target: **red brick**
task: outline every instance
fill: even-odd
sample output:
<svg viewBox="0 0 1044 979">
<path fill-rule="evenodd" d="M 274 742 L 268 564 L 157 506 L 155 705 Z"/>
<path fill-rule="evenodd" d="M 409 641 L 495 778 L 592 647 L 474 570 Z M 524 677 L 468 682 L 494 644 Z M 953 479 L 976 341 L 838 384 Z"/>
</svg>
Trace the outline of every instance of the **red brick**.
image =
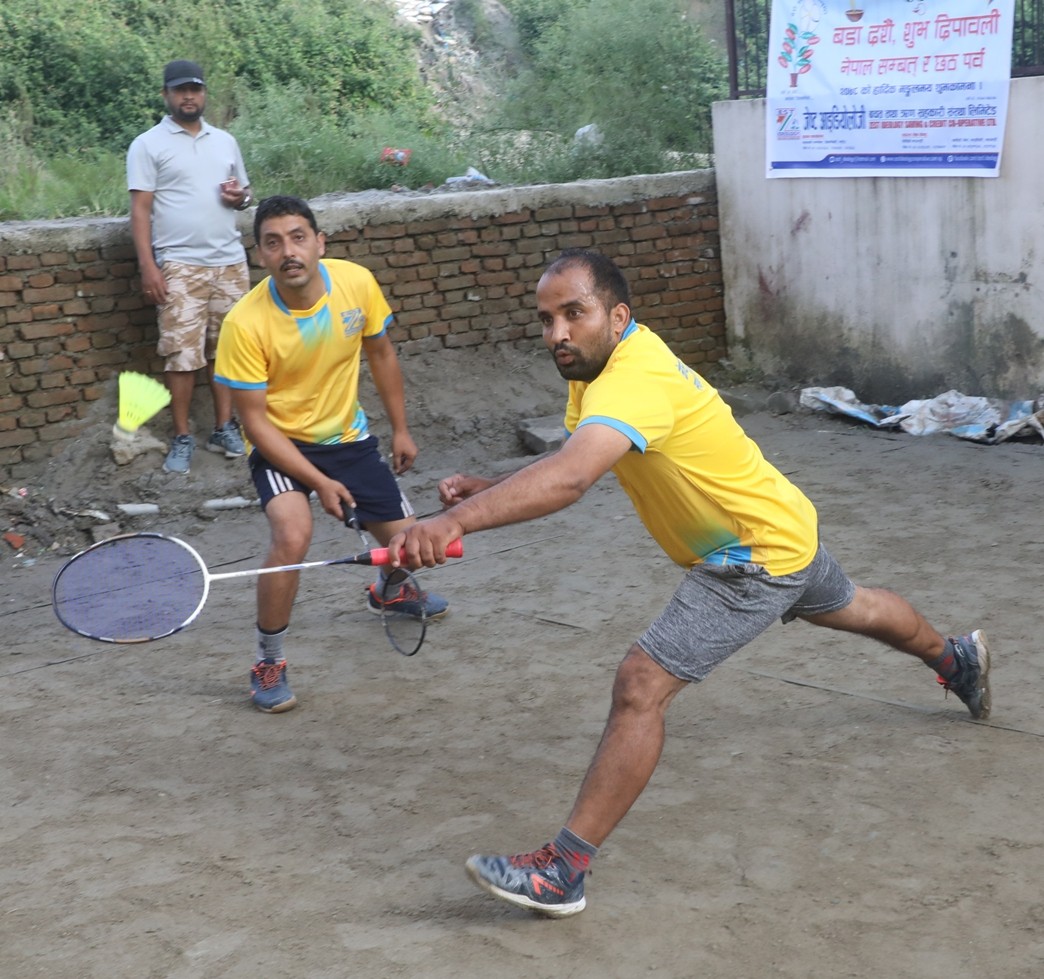
<svg viewBox="0 0 1044 979">
<path fill-rule="evenodd" d="M 428 293 L 431 289 L 431 284 L 427 282 L 416 281 L 399 283 L 392 287 L 391 291 L 392 295 L 396 296 L 415 295 L 421 293 Z"/>
<path fill-rule="evenodd" d="M 50 406 L 69 404 L 81 400 L 79 391 L 67 388 L 34 392 L 28 395 L 26 400 L 30 407 L 37 408 L 44 408 Z"/>
<path fill-rule="evenodd" d="M 390 255 L 387 260 L 388 265 L 393 268 L 401 268 L 423 264 L 427 262 L 428 257 L 425 253 L 414 251 L 409 251 Z"/>
<path fill-rule="evenodd" d="M 569 205 L 557 206 L 540 208 L 535 211 L 533 215 L 534 220 L 541 223 L 547 221 L 551 221 L 569 218 L 573 217 L 573 208 Z"/>
<path fill-rule="evenodd" d="M 6 257 L 6 268 L 11 271 L 21 271 L 40 268 L 40 263 L 38 257 L 34 255 L 14 255 Z"/>
<path fill-rule="evenodd" d="M 6 432 L 0 432 L 0 449 L 5 449 L 18 446 L 24 446 L 36 441 L 36 434 L 24 428 L 20 428 Z"/>
<path fill-rule="evenodd" d="M 514 282 L 516 279 L 515 273 L 508 271 L 503 271 L 499 272 L 485 272 L 476 276 L 476 283 L 481 286 L 489 286 Z"/>
<path fill-rule="evenodd" d="M 45 287 L 33 288 L 24 288 L 23 293 L 23 301 L 31 304 L 56 303 L 76 298 L 76 290 L 70 285 L 49 285 Z"/>
<path fill-rule="evenodd" d="M 88 297 L 117 295 L 129 291 L 129 281 L 106 278 L 106 279 L 93 282 L 83 282 L 78 291 L 80 296 Z"/>
<path fill-rule="evenodd" d="M 28 341 L 48 337 L 66 336 L 75 331 L 71 323 L 64 321 L 44 321 L 21 327 L 20 332 L 23 339 Z"/>
</svg>

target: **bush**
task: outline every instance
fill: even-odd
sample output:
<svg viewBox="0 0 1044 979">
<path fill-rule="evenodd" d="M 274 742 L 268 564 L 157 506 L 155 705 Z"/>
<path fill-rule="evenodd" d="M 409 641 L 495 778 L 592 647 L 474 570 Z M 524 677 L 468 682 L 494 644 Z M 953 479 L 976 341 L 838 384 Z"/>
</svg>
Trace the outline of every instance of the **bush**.
<svg viewBox="0 0 1044 979">
<path fill-rule="evenodd" d="M 429 104 L 414 52 L 415 34 L 398 23 L 384 0 L 295 0 L 294 4 L 268 5 L 245 0 L 200 0 L 188 5 L 173 5 L 160 0 L 48 0 L 5 0 L 0 7 L 0 102 L 16 107 L 25 124 L 25 138 L 37 150 L 52 153 L 98 148 L 124 153 L 132 138 L 160 118 L 163 63 L 176 58 L 190 58 L 204 65 L 208 82 L 208 119 L 226 126 L 237 112 L 236 96 L 244 91 L 299 83 L 324 113 L 340 119 L 367 107 L 423 112 Z"/>
<path fill-rule="evenodd" d="M 22 137 L 37 150 L 53 153 L 74 152 L 101 147 L 125 146 L 140 130 L 149 126 L 157 83 L 147 42 L 113 23 L 108 3 L 83 4 L 72 0 L 51 0 L 46 4 L 15 0 L 6 0 L 0 8 L 0 102 L 16 110 L 22 121 Z"/>
<path fill-rule="evenodd" d="M 602 141 L 577 151 L 593 171 L 632 172 L 640 160 L 663 160 L 668 153 L 709 153 L 712 148 L 710 104 L 726 94 L 726 59 L 690 19 L 681 0 L 645 0 L 641 5 L 628 0 L 591 0 L 568 8 L 536 43 L 533 66 L 514 86 L 505 121 L 521 128 L 551 129 L 565 136 L 588 124 L 597 125 Z"/>
<path fill-rule="evenodd" d="M 483 88 L 483 104 L 471 115 L 489 122 L 485 130 L 454 129 L 421 79 L 417 32 L 396 21 L 387 0 L 297 0 L 289 5 L 258 4 L 252 0 L 201 0 L 182 6 L 163 0 L 2 0 L 0 21 L 0 220 L 128 213 L 124 168 L 128 144 L 162 116 L 162 65 L 176 57 L 197 60 L 207 72 L 207 120 L 232 132 L 240 143 L 256 197 L 285 192 L 302 196 L 403 185 L 413 188 L 439 184 L 473 166 L 499 183 L 557 182 L 690 167 L 711 148 L 710 103 L 725 91 L 725 61 L 686 16 L 680 0 L 507 0 L 531 63 L 511 80 L 497 79 L 503 97 Z M 478 0 L 459 0 L 474 33 L 496 33 L 491 12 Z M 406 147 L 413 152 L 405 169 L 379 162 L 383 146 Z M 573 139 L 574 131 L 595 122 L 600 137 L 583 143 Z"/>
<path fill-rule="evenodd" d="M 396 184 L 413 187 L 439 183 L 460 170 L 461 158 L 453 148 L 450 133 L 443 128 L 419 123 L 413 114 L 406 112 L 372 110 L 333 117 L 323 111 L 321 101 L 297 82 L 247 94 L 243 100 L 243 112 L 230 129 L 241 145 L 255 195 L 291 194 L 308 198 L 331 192 L 386 188 Z M 406 168 L 381 163 L 381 150 L 386 146 L 409 148 L 413 152 Z"/>
</svg>

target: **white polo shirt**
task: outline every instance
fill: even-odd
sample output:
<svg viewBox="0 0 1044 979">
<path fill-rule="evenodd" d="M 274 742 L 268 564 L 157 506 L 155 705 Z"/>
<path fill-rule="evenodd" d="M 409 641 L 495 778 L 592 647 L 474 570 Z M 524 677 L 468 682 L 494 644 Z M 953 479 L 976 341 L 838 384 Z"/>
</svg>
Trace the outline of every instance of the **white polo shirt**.
<svg viewBox="0 0 1044 979">
<path fill-rule="evenodd" d="M 153 192 L 152 227 L 153 247 L 157 263 L 162 266 L 166 260 L 211 267 L 235 265 L 246 260 L 234 210 L 223 205 L 220 199 L 220 185 L 234 175 L 244 188 L 249 182 L 237 142 L 229 133 L 203 122 L 199 134 L 192 135 L 168 115 L 132 142 L 127 155 L 127 182 L 129 190 Z"/>
</svg>

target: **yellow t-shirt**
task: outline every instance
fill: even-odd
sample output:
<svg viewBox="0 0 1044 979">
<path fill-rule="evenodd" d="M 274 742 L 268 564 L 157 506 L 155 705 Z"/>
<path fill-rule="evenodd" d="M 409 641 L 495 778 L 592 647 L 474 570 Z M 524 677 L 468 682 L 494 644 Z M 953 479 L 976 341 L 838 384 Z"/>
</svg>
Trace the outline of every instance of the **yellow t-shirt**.
<svg viewBox="0 0 1044 979">
<path fill-rule="evenodd" d="M 570 434 L 583 425 L 604 423 L 628 436 L 633 448 L 612 468 L 648 531 L 673 561 L 686 568 L 699 563 L 756 563 L 775 576 L 798 572 L 810 563 L 818 546 L 817 516 L 813 504 L 763 456 L 757 444 L 745 434 L 716 390 L 697 373 L 683 364 L 654 332 L 632 320 L 602 373 L 593 382 L 571 382 L 565 424 Z"/>
<path fill-rule="evenodd" d="M 291 310 L 284 304 L 271 277 L 266 277 L 232 308 L 223 322 L 216 355 L 215 380 L 239 390 L 266 390 L 268 416 L 277 428 L 290 438 L 307 444 L 333 444 L 357 441 L 368 436 L 367 418 L 357 396 L 363 337 L 381 336 L 393 317 L 374 275 L 361 266 L 343 260 L 322 260 L 319 268 L 326 288 L 323 298 L 310 310 Z"/>
</svg>

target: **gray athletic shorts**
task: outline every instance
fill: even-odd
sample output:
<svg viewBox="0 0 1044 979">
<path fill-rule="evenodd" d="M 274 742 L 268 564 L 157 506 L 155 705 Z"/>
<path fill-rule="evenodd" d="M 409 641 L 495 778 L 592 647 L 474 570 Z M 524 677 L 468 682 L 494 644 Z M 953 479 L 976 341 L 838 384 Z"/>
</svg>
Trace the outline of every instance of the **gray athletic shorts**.
<svg viewBox="0 0 1044 979">
<path fill-rule="evenodd" d="M 820 545 L 812 562 L 804 569 L 791 575 L 772 577 L 758 564 L 697 565 L 688 571 L 666 608 L 638 640 L 638 644 L 665 670 L 684 681 L 700 682 L 718 665 L 767 629 L 778 618 L 787 623 L 797 617 L 823 614 L 844 608 L 852 602 L 856 587 L 825 548 Z"/>
</svg>

